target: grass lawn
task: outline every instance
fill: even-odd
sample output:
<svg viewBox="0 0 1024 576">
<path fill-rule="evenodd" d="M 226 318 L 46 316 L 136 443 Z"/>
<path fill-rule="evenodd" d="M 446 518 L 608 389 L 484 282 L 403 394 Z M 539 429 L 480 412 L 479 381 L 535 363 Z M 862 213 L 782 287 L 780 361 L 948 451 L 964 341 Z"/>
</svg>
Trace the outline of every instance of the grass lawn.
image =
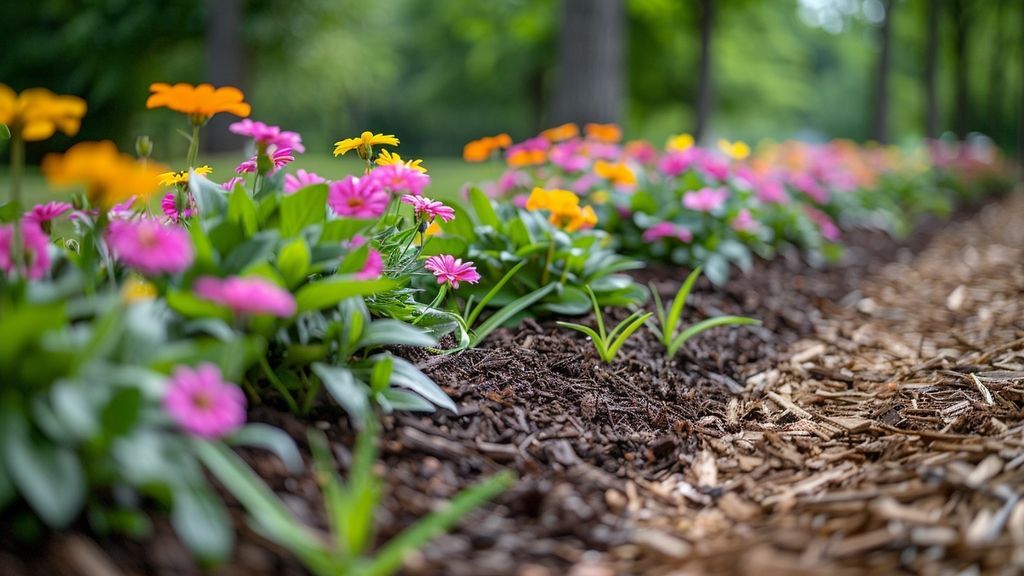
<svg viewBox="0 0 1024 576">
<path fill-rule="evenodd" d="M 502 169 L 498 163 L 468 164 L 460 158 L 450 157 L 425 158 L 423 165 L 428 168 L 432 181 L 424 194 L 441 199 L 458 197 L 460 190 L 468 183 L 476 184 L 484 181 L 496 179 L 500 174 Z M 337 179 L 349 174 L 361 174 L 363 163 L 354 155 L 338 158 L 307 154 L 298 156 L 295 162 L 287 167 L 288 171 L 303 169 L 317 173 L 329 179 Z M 23 188 L 26 204 L 66 198 L 71 189 L 50 189 L 36 167 L 27 167 Z M 217 182 L 225 181 L 234 176 L 234 168 L 243 158 L 241 152 L 221 155 L 204 155 L 200 158 L 214 169 L 211 179 Z M 5 164 L 0 170 L 0 203 L 9 200 L 8 168 Z M 181 161 L 172 165 L 177 166 L 185 163 Z"/>
</svg>

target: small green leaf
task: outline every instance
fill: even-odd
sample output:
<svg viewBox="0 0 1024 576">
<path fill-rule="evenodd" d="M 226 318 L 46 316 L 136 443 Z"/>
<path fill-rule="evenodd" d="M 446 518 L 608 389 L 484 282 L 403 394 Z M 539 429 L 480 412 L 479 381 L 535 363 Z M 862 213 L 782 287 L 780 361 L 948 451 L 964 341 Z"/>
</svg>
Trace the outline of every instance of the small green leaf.
<svg viewBox="0 0 1024 576">
<path fill-rule="evenodd" d="M 470 346 L 475 347 L 481 342 L 492 332 L 517 314 L 528 308 L 545 297 L 557 287 L 557 283 L 552 282 L 547 285 L 530 292 L 504 306 L 489 317 L 475 330 L 471 339 Z"/>
<path fill-rule="evenodd" d="M 5 458 L 6 468 L 23 498 L 47 525 L 53 528 L 65 528 L 81 511 L 86 495 L 86 479 L 78 458 L 71 450 L 54 444 L 47 440 L 33 437 L 24 418 L 11 411 L 7 411 L 3 416 L 2 454 Z"/>
<path fill-rule="evenodd" d="M 720 326 L 735 325 L 761 325 L 760 321 L 752 318 L 736 316 L 718 316 L 720 317 L 709 318 L 691 326 L 678 335 L 672 342 L 668 350 L 669 357 L 674 357 L 683 344 L 692 337 L 708 329 Z"/>
<path fill-rule="evenodd" d="M 480 225 L 492 227 L 495 230 L 501 230 L 501 223 L 494 209 L 492 201 L 479 188 L 473 187 L 469 193 L 469 197 L 478 222 Z"/>
<path fill-rule="evenodd" d="M 266 449 L 279 457 L 291 473 L 301 472 L 303 468 L 303 461 L 300 453 L 292 437 L 282 430 L 273 426 L 257 423 L 249 423 L 228 438 L 231 445 L 241 445 Z"/>
<path fill-rule="evenodd" d="M 394 281 L 386 279 L 367 280 L 363 281 L 355 280 L 349 277 L 335 277 L 330 279 L 310 283 L 300 288 L 296 295 L 296 299 L 299 312 L 322 309 L 334 306 L 345 299 L 357 296 L 371 295 L 391 289 L 395 286 Z"/>
<path fill-rule="evenodd" d="M 142 394 L 139 388 L 129 387 L 119 389 L 103 409 L 100 418 L 104 431 L 111 437 L 116 437 L 124 435 L 133 429 L 138 421 L 141 412 L 142 402 Z"/>
<path fill-rule="evenodd" d="M 675 334 L 681 318 L 683 309 L 686 303 L 693 286 L 700 274 L 702 269 L 699 265 L 688 276 L 678 291 L 671 305 L 671 309 L 667 315 L 663 328 L 666 338 L 672 338 Z"/>
<path fill-rule="evenodd" d="M 234 190 L 230 193 L 228 204 L 228 220 L 239 223 L 247 237 L 255 234 L 258 228 L 258 219 L 256 205 L 243 186 L 236 186 Z"/>
<path fill-rule="evenodd" d="M 210 301 L 201 299 L 189 292 L 186 292 L 174 290 L 169 292 L 166 297 L 168 306 L 177 313 L 189 318 L 218 318 L 224 320 L 231 320 L 231 314 L 228 310 Z"/>
<path fill-rule="evenodd" d="M 199 557 L 206 560 L 221 561 L 228 557 L 233 547 L 234 537 L 228 512 L 218 496 L 206 488 L 183 486 L 175 488 L 173 495 L 173 506 L 171 512 L 171 521 L 176 533 L 191 551 Z"/>
<path fill-rule="evenodd" d="M 7 140 L 11 139 L 11 132 L 6 124 L 0 123 L 0 140 Z"/>
<path fill-rule="evenodd" d="M 320 363 L 314 363 L 312 367 L 313 371 L 320 379 L 327 391 L 358 425 L 362 425 L 370 416 L 372 411 L 367 395 L 368 391 L 365 386 L 357 380 L 350 369 L 343 367 L 335 367 Z"/>
<path fill-rule="evenodd" d="M 293 194 L 285 196 L 281 199 L 280 209 L 281 219 L 281 234 L 285 237 L 290 237 L 298 233 L 307 226 L 324 222 L 326 218 L 328 188 L 326 184 L 317 184 L 298 190 Z"/>
<path fill-rule="evenodd" d="M 189 177 L 189 186 L 196 204 L 201 219 L 205 222 L 217 217 L 223 216 L 227 209 L 228 204 L 226 194 L 222 188 L 205 177 L 192 171 Z"/>
<path fill-rule="evenodd" d="M 277 268 L 289 287 L 295 287 L 305 280 L 311 263 L 311 252 L 304 238 L 299 237 L 293 240 L 281 249 L 277 257 Z"/>
</svg>

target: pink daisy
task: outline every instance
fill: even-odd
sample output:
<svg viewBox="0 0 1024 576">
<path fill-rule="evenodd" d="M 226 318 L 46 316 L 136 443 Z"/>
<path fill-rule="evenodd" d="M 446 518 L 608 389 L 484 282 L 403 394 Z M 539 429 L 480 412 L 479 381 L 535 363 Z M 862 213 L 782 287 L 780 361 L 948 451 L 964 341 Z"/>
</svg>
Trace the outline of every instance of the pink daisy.
<svg viewBox="0 0 1024 576">
<path fill-rule="evenodd" d="M 383 271 L 383 264 L 382 255 L 372 247 L 368 249 L 368 255 L 363 267 L 360 271 L 355 274 L 356 278 L 361 280 L 376 279 L 382 275 Z M 358 248 L 366 243 L 366 239 L 360 235 L 356 235 L 348 242 L 343 244 L 347 247 L 353 249 Z"/>
<path fill-rule="evenodd" d="M 369 177 L 359 178 L 352 176 L 346 176 L 343 180 L 334 182 L 329 185 L 328 205 L 337 215 L 359 218 L 377 218 L 388 208 L 389 196 L 377 180 Z"/>
<path fill-rule="evenodd" d="M 439 216 L 444 222 L 452 221 L 455 217 L 455 213 L 453 209 L 445 205 L 441 201 L 436 201 L 424 196 L 416 196 L 408 194 L 401 197 L 401 202 L 412 206 L 417 220 L 428 220 L 432 221 Z"/>
<path fill-rule="evenodd" d="M 27 216 L 22 219 L 21 232 L 23 251 L 23 261 L 26 266 L 26 275 L 28 279 L 37 280 L 42 278 L 50 268 L 51 263 L 48 251 L 49 242 L 48 237 L 41 229 L 39 224 L 31 220 Z M 15 270 L 15 259 L 12 253 L 14 234 L 14 224 L 0 226 L 0 269 L 9 274 Z"/>
<path fill-rule="evenodd" d="M 191 193 L 187 194 L 187 206 L 179 210 L 177 202 L 177 192 L 169 192 L 161 199 L 161 208 L 163 212 L 171 222 L 177 223 L 182 219 L 186 219 L 192 217 L 196 212 L 195 203 Z"/>
<path fill-rule="evenodd" d="M 424 268 L 435 275 L 439 284 L 447 283 L 454 289 L 459 289 L 460 282 L 477 283 L 481 278 L 472 261 L 465 262 L 450 255 L 445 254 L 432 256 L 427 259 Z"/>
<path fill-rule="evenodd" d="M 653 242 L 660 239 L 667 238 L 674 238 L 684 243 L 688 243 L 692 241 L 692 232 L 688 229 L 670 222 L 659 222 L 644 231 L 642 238 L 646 242 Z"/>
<path fill-rule="evenodd" d="M 299 153 L 305 152 L 300 135 L 294 132 L 282 131 L 279 127 L 248 119 L 244 119 L 230 125 L 229 130 L 234 133 L 252 138 L 258 144 L 266 147 L 273 146 L 278 149 L 288 147 Z"/>
<path fill-rule="evenodd" d="M 736 217 L 730 224 L 734 230 L 742 232 L 752 232 L 758 228 L 759 224 L 753 217 L 748 209 L 745 208 L 740 210 Z"/>
<path fill-rule="evenodd" d="M 833 242 L 839 240 L 840 236 L 840 231 L 832 219 L 825 213 L 817 209 L 810 206 L 805 206 L 804 209 L 808 217 L 818 225 L 820 232 L 825 239 Z"/>
<path fill-rule="evenodd" d="M 244 183 L 244 178 L 235 176 L 220 185 L 222 189 L 229 192 L 233 191 L 236 186 L 241 183 Z M 253 166 L 255 167 L 255 163 Z"/>
<path fill-rule="evenodd" d="M 240 388 L 229 382 L 224 381 L 220 369 L 215 365 L 208 363 L 202 363 L 195 369 L 185 366 L 177 366 L 168 381 L 167 392 L 163 399 L 163 408 L 167 413 L 183 430 L 195 436 L 208 439 L 221 438 L 234 432 L 246 422 L 246 398 Z"/>
<path fill-rule="evenodd" d="M 662 158 L 658 165 L 658 170 L 667 177 L 675 177 L 684 172 L 691 167 L 698 158 L 699 152 L 697 148 L 691 148 L 681 151 L 674 151 L 669 153 Z"/>
<path fill-rule="evenodd" d="M 801 172 L 790 175 L 790 183 L 798 190 L 802 192 L 819 204 L 824 204 L 828 202 L 829 196 L 827 191 L 821 186 L 811 174 L 804 172 Z"/>
<path fill-rule="evenodd" d="M 231 309 L 235 313 L 241 315 L 268 314 L 280 317 L 290 317 L 296 312 L 296 303 L 292 294 L 269 281 L 258 277 L 235 277 L 222 279 L 213 277 L 203 277 L 197 280 L 193 287 L 195 294 L 201 298 L 212 301 Z"/>
<path fill-rule="evenodd" d="M 283 189 L 285 194 L 289 194 L 293 193 L 299 189 L 316 184 L 327 182 L 324 178 L 314 173 L 300 169 L 294 174 L 286 174 L 284 177 L 284 184 Z"/>
<path fill-rule="evenodd" d="M 684 195 L 682 202 L 684 206 L 688 209 L 701 212 L 709 213 L 718 209 L 726 202 L 729 193 L 728 189 L 723 187 L 717 188 L 706 187 L 694 192 L 689 192 Z"/>
<path fill-rule="evenodd" d="M 193 261 L 194 253 L 188 232 L 176 226 L 166 226 L 153 219 L 142 218 L 134 220 L 115 220 L 110 223 L 106 235 L 107 243 L 111 251 L 120 262 L 146 275 L 181 272 L 189 267 Z"/>
<path fill-rule="evenodd" d="M 376 180 L 380 186 L 392 193 L 405 193 L 419 196 L 425 187 L 430 183 L 430 176 L 403 164 L 393 164 L 375 167 L 367 177 Z"/>
<path fill-rule="evenodd" d="M 74 206 L 65 202 L 47 202 L 49 203 L 35 205 L 30 212 L 25 215 L 25 220 L 34 222 L 41 225 L 49 222 L 72 210 Z"/>
</svg>

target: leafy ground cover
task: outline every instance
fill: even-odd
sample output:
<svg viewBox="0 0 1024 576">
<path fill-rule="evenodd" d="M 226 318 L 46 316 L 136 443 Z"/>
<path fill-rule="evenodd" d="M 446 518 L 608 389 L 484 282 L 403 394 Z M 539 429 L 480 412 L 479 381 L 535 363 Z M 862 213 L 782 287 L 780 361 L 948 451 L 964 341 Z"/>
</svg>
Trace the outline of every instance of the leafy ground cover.
<svg viewBox="0 0 1024 576">
<path fill-rule="evenodd" d="M 723 437 L 752 431 L 741 448 L 748 457 L 763 443 L 769 456 L 792 464 L 795 457 L 774 442 L 794 414 L 803 433 L 822 421 L 794 403 L 793 388 L 767 389 L 799 338 L 820 337 L 836 302 L 850 301 L 860 279 L 893 258 L 898 236 L 987 190 L 1007 190 L 993 151 L 945 142 L 908 155 L 892 149 L 784 144 L 751 151 L 741 142 L 700 149 L 680 135 L 662 153 L 646 142 L 623 143 L 615 125 L 560 126 L 518 145 L 502 134 L 467 144 L 466 160 L 500 159 L 509 169 L 495 184 L 432 197 L 430 167 L 418 159 L 400 158 L 398 137 L 367 132 L 337 141 L 334 155 L 359 160 L 323 175 L 292 166 L 305 149 L 300 135 L 245 118 L 230 128 L 251 140 L 251 151 L 224 178 L 198 154 L 204 124 L 213 113 L 251 114 L 237 89 L 155 84 L 146 106 L 181 113 L 192 134 L 183 166 L 159 166 L 144 139 L 132 157 L 108 142 L 83 142 L 42 162 L 51 185 L 75 187 L 70 201 L 21 207 L 23 142 L 76 128 L 84 103 L 43 91 L 15 94 L 11 124 L 13 202 L 3 206 L 0 230 L 0 366 L 5 372 L 0 488 L 6 547 L 0 560 L 12 573 L 62 570 L 87 557 L 132 573 L 195 573 L 210 563 L 246 573 L 388 574 L 392 572 L 466 574 L 602 569 L 629 573 L 691 559 L 705 526 L 687 523 L 682 505 L 785 512 L 771 492 L 762 500 L 714 480 L 736 466 L 715 461 Z M 467 513 L 470 517 L 450 536 L 437 537 Z"/>
</svg>

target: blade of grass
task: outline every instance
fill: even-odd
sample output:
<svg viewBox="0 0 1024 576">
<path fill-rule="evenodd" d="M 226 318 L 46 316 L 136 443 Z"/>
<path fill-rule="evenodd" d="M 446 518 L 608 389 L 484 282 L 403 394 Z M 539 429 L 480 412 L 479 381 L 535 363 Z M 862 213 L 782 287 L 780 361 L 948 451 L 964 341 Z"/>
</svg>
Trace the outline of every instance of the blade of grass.
<svg viewBox="0 0 1024 576">
<path fill-rule="evenodd" d="M 715 327 L 731 325 L 760 325 L 762 321 L 751 318 L 736 316 L 720 316 L 713 318 L 709 318 L 691 326 L 678 335 L 672 342 L 668 350 L 670 357 L 676 355 L 680 347 L 689 339 L 699 333 Z"/>
<path fill-rule="evenodd" d="M 682 285 L 674 298 L 664 326 L 665 339 L 671 339 L 674 335 L 681 318 L 683 308 L 694 285 L 703 268 L 699 266 L 692 271 Z"/>
<path fill-rule="evenodd" d="M 607 349 L 609 359 L 605 362 L 611 362 L 614 358 L 621 347 L 624 343 L 647 319 L 651 317 L 652 313 L 648 312 L 642 316 L 638 317 L 627 326 L 618 337 Z"/>
<path fill-rule="evenodd" d="M 470 313 L 466 320 L 467 325 L 471 327 L 484 308 L 516 273 L 526 265 L 527 260 L 523 260 L 507 271 L 505 275 L 493 286 Z"/>
<path fill-rule="evenodd" d="M 474 333 L 470 340 L 470 347 L 475 347 L 494 330 L 499 327 L 510 318 L 542 299 L 557 287 L 557 283 L 550 283 L 518 298 L 501 308 L 485 320 Z"/>
</svg>

